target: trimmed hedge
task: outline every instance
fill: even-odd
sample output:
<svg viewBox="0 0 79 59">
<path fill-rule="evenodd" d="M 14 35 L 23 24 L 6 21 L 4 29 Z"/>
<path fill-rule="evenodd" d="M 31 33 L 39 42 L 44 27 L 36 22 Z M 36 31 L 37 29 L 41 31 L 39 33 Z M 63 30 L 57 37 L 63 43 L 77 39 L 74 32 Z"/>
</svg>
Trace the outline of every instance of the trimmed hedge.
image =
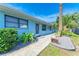
<svg viewBox="0 0 79 59">
<path fill-rule="evenodd" d="M 4 53 L 7 52 L 17 45 L 17 30 L 13 28 L 4 28 L 0 29 L 0 53 Z"/>
</svg>

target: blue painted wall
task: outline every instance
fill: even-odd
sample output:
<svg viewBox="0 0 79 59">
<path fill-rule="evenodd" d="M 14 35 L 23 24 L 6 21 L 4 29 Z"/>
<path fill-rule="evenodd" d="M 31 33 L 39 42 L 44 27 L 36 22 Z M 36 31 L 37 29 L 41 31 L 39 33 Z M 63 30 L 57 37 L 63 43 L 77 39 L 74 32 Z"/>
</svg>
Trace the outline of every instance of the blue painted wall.
<svg viewBox="0 0 79 59">
<path fill-rule="evenodd" d="M 28 28 L 29 32 L 30 33 L 35 33 L 35 27 L 36 23 L 33 21 L 29 20 L 28 23 L 29 21 L 28 25 L 29 29 Z"/>
<path fill-rule="evenodd" d="M 79 35 L 79 28 L 76 28 L 72 29 L 72 31 L 73 32 Z"/>
<path fill-rule="evenodd" d="M 36 28 L 35 30 L 36 24 L 37 23 L 32 20 L 28 20 L 28 27 L 26 28 L 17 28 L 18 30 L 18 34 L 21 34 L 25 32 L 28 33 L 34 33 L 35 35 L 36 32 Z M 42 24 L 39 24 L 39 34 L 36 34 L 38 36 L 39 35 L 43 35 L 47 34 L 52 33 L 53 28 L 51 31 L 50 31 L 47 25 L 46 31 L 42 31 Z M 0 28 L 6 28 L 4 26 L 5 24 L 4 21 L 5 23 L 4 18 L 5 20 L 4 15 L 6 14 L 0 11 Z"/>
<path fill-rule="evenodd" d="M 4 18 L 4 14 L 1 10 L 0 12 L 0 28 L 4 28 L 4 21 L 5 23 Z"/>
<path fill-rule="evenodd" d="M 28 20 L 28 28 L 22 29 L 23 28 L 19 29 L 18 28 L 18 33 L 21 34 L 24 32 L 29 33 L 33 33 L 37 36 L 42 35 L 53 33 L 53 29 L 50 31 L 47 25 L 46 31 L 42 31 L 42 24 L 39 24 L 39 34 L 36 34 L 36 32 L 36 28 L 35 30 L 36 23 L 34 21 Z"/>
<path fill-rule="evenodd" d="M 18 28 L 18 34 L 27 33 L 29 33 L 28 28 Z"/>
<path fill-rule="evenodd" d="M 35 35 L 35 22 L 33 21 L 28 20 L 28 27 L 26 28 L 18 28 L 18 33 L 21 34 L 25 32 L 28 33 L 34 33 Z"/>
<path fill-rule="evenodd" d="M 52 31 L 53 29 L 50 31 L 47 25 L 46 27 L 46 31 L 42 31 L 42 25 L 40 25 L 40 33 L 38 34 L 43 35 L 48 34 L 54 32 Z"/>
</svg>

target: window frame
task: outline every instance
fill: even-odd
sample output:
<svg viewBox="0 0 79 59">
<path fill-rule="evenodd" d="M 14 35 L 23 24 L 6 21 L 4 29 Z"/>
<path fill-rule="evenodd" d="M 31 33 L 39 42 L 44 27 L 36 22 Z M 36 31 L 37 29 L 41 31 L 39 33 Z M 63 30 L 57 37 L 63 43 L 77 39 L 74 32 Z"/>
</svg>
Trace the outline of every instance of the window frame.
<svg viewBox="0 0 79 59">
<path fill-rule="evenodd" d="M 6 22 L 7 22 L 11 23 L 15 23 L 18 24 L 17 27 L 11 27 L 13 28 L 20 28 L 20 20 L 22 20 L 26 21 L 27 29 L 28 27 L 28 20 L 16 17 L 12 16 L 9 15 L 5 15 L 4 20 L 5 18 L 4 23 L 4 27 L 7 28 L 7 27 L 10 28 L 10 27 L 6 26 Z M 9 17 L 16 18 L 17 20 L 17 22 L 7 21 L 6 21 L 6 17 L 8 16 Z"/>
<path fill-rule="evenodd" d="M 25 21 L 28 29 L 28 20 L 25 20 L 25 19 L 19 18 L 19 29 L 21 24 L 23 24 L 23 23 L 20 23 L 20 20 L 22 20 Z M 25 24 L 25 23 L 24 24 Z"/>
<path fill-rule="evenodd" d="M 46 25 L 44 24 L 42 24 L 42 31 L 46 31 Z"/>
<path fill-rule="evenodd" d="M 52 30 L 52 26 L 49 26 L 49 30 L 51 31 Z"/>
</svg>

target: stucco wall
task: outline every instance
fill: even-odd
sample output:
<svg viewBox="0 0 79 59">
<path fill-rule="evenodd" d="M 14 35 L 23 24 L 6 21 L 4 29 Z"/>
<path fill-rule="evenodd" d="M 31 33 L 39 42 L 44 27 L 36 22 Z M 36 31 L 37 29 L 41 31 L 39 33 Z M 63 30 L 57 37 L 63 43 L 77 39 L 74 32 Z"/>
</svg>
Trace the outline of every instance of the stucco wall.
<svg viewBox="0 0 79 59">
<path fill-rule="evenodd" d="M 28 27 L 26 28 L 18 28 L 18 33 L 21 34 L 25 32 L 28 33 L 35 33 L 35 22 L 34 22 L 30 20 L 28 20 Z"/>
<path fill-rule="evenodd" d="M 73 32 L 79 35 L 79 28 L 74 28 L 76 29 L 72 29 Z"/>
<path fill-rule="evenodd" d="M 28 19 L 28 27 L 26 28 L 17 28 L 18 30 L 18 34 L 22 34 L 23 32 L 30 33 L 34 33 L 35 35 L 36 32 L 36 28 L 35 30 L 36 24 L 37 23 L 32 20 Z M 37 35 L 43 35 L 47 34 L 52 33 L 52 29 L 51 32 L 47 26 L 46 31 L 42 31 L 42 24 L 39 24 L 39 34 L 36 34 Z M 6 28 L 4 26 L 5 22 L 4 18 L 5 19 L 4 15 L 6 14 L 0 11 L 0 28 Z"/>
<path fill-rule="evenodd" d="M 51 32 L 47 26 L 46 31 L 42 31 L 42 26 L 43 25 L 39 24 L 39 34 L 36 34 L 36 29 L 35 30 L 36 23 L 34 21 L 28 20 L 28 28 L 22 29 L 23 28 L 19 29 L 18 30 L 19 35 L 20 34 L 24 32 L 29 33 L 33 33 L 37 35 L 36 36 L 42 35 L 49 34 L 53 32 L 53 30 L 52 28 Z"/>
<path fill-rule="evenodd" d="M 0 12 L 0 28 L 4 28 L 4 21 L 5 23 L 4 18 L 4 14 L 1 10 Z"/>
<path fill-rule="evenodd" d="M 28 27 L 30 28 L 28 29 L 30 34 L 30 32 L 33 33 L 37 33 L 35 31 L 35 27 L 36 23 L 33 21 L 29 20 L 28 26 L 29 25 Z"/>
<path fill-rule="evenodd" d="M 50 31 L 47 25 L 46 27 L 46 31 L 42 31 L 42 25 L 40 25 L 40 33 L 38 34 L 43 35 L 47 34 L 52 33 L 53 28 L 51 31 Z"/>
</svg>

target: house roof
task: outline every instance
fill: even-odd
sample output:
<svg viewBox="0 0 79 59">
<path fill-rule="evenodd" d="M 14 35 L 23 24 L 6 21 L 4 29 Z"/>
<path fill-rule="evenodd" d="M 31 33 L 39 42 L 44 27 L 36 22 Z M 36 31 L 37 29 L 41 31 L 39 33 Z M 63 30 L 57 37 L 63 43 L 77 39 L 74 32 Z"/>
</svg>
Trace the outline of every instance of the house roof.
<svg viewBox="0 0 79 59">
<path fill-rule="evenodd" d="M 14 16 L 17 17 L 30 20 L 37 22 L 35 23 L 44 24 L 49 26 L 53 26 L 52 25 L 51 23 L 48 23 L 44 21 L 34 17 L 27 14 L 22 11 L 21 11 L 17 9 L 15 9 L 11 7 L 3 5 L 0 5 L 0 11 L 4 12 L 6 15 Z"/>
</svg>

